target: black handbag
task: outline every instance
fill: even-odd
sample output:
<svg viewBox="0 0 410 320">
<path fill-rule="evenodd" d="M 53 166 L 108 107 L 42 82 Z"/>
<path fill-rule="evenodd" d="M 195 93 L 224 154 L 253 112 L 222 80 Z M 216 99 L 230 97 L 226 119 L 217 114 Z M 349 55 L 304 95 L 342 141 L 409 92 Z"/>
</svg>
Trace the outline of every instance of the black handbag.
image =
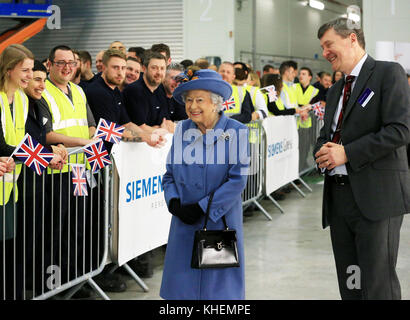
<svg viewBox="0 0 410 320">
<path fill-rule="evenodd" d="M 228 228 L 225 217 L 224 215 L 222 218 L 225 228 L 224 230 L 207 230 L 207 224 L 209 216 L 210 205 L 214 196 L 211 193 L 206 212 L 205 223 L 203 229 L 197 230 L 195 234 L 192 257 L 191 263 L 191 267 L 196 269 L 219 268 L 223 268 L 240 267 L 238 255 L 236 231 Z"/>
</svg>

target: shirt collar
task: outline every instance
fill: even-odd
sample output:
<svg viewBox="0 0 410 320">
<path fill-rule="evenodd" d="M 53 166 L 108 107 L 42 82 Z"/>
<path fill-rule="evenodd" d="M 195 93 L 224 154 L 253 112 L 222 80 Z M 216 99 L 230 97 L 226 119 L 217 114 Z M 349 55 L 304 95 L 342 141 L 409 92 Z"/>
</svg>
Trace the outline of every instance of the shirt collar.
<svg viewBox="0 0 410 320">
<path fill-rule="evenodd" d="M 368 56 L 368 55 L 366 52 L 365 54 L 357 64 L 354 68 L 350 74 L 351 76 L 355 76 L 357 78 Z M 348 75 L 345 75 L 345 80 L 347 76 Z"/>
</svg>

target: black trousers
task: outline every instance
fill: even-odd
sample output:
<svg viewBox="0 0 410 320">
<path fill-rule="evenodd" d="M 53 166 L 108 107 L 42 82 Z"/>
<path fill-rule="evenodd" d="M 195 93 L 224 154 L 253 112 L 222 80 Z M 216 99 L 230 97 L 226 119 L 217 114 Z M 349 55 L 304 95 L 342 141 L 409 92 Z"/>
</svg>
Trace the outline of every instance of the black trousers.
<svg viewBox="0 0 410 320">
<path fill-rule="evenodd" d="M 347 299 L 356 300 L 362 299 L 369 300 L 401 300 L 401 290 L 399 281 L 396 271 L 396 265 L 399 246 L 400 230 L 404 215 L 389 218 L 379 221 L 370 221 L 363 216 L 356 204 L 349 184 L 342 186 L 330 181 L 331 211 L 329 219 L 332 244 L 337 272 L 340 293 L 343 300 Z"/>
</svg>

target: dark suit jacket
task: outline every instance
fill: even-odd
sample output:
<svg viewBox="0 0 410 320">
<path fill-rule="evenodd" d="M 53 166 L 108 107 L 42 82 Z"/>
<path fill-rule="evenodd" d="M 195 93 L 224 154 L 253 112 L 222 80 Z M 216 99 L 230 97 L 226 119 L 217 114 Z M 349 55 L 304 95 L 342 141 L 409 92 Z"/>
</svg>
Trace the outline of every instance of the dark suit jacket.
<svg viewBox="0 0 410 320">
<path fill-rule="evenodd" d="M 366 60 L 357 79 L 352 93 L 345 110 L 342 126 L 341 136 L 348 160 L 346 166 L 352 191 L 356 202 L 362 214 L 371 221 L 376 221 L 410 212 L 410 178 L 407 155 L 407 146 L 410 141 L 410 92 L 405 73 L 402 67 L 398 63 L 376 61 L 369 56 Z M 331 127 L 344 84 L 343 78 L 329 89 L 323 127 L 314 150 L 314 155 L 324 143 L 331 141 Z M 328 226 L 329 204 L 331 200 L 329 196 L 329 181 L 326 175 L 324 187 L 323 208 L 323 227 Z M 364 108 L 357 101 L 366 88 L 371 89 L 375 94 Z"/>
</svg>

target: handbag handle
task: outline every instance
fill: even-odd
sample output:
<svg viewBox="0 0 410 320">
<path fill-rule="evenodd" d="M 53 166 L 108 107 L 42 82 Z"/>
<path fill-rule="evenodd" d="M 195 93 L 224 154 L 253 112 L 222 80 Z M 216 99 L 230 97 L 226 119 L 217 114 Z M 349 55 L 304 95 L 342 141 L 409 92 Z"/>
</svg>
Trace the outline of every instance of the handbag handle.
<svg viewBox="0 0 410 320">
<path fill-rule="evenodd" d="M 209 199 L 206 211 L 205 221 L 204 225 L 203 230 L 206 231 L 208 219 L 209 219 L 209 213 L 211 204 L 213 199 L 214 193 L 211 193 L 209 197 Z M 225 215 L 223 215 L 222 218 L 226 231 L 227 230 L 229 229 L 227 225 Z"/>
</svg>

